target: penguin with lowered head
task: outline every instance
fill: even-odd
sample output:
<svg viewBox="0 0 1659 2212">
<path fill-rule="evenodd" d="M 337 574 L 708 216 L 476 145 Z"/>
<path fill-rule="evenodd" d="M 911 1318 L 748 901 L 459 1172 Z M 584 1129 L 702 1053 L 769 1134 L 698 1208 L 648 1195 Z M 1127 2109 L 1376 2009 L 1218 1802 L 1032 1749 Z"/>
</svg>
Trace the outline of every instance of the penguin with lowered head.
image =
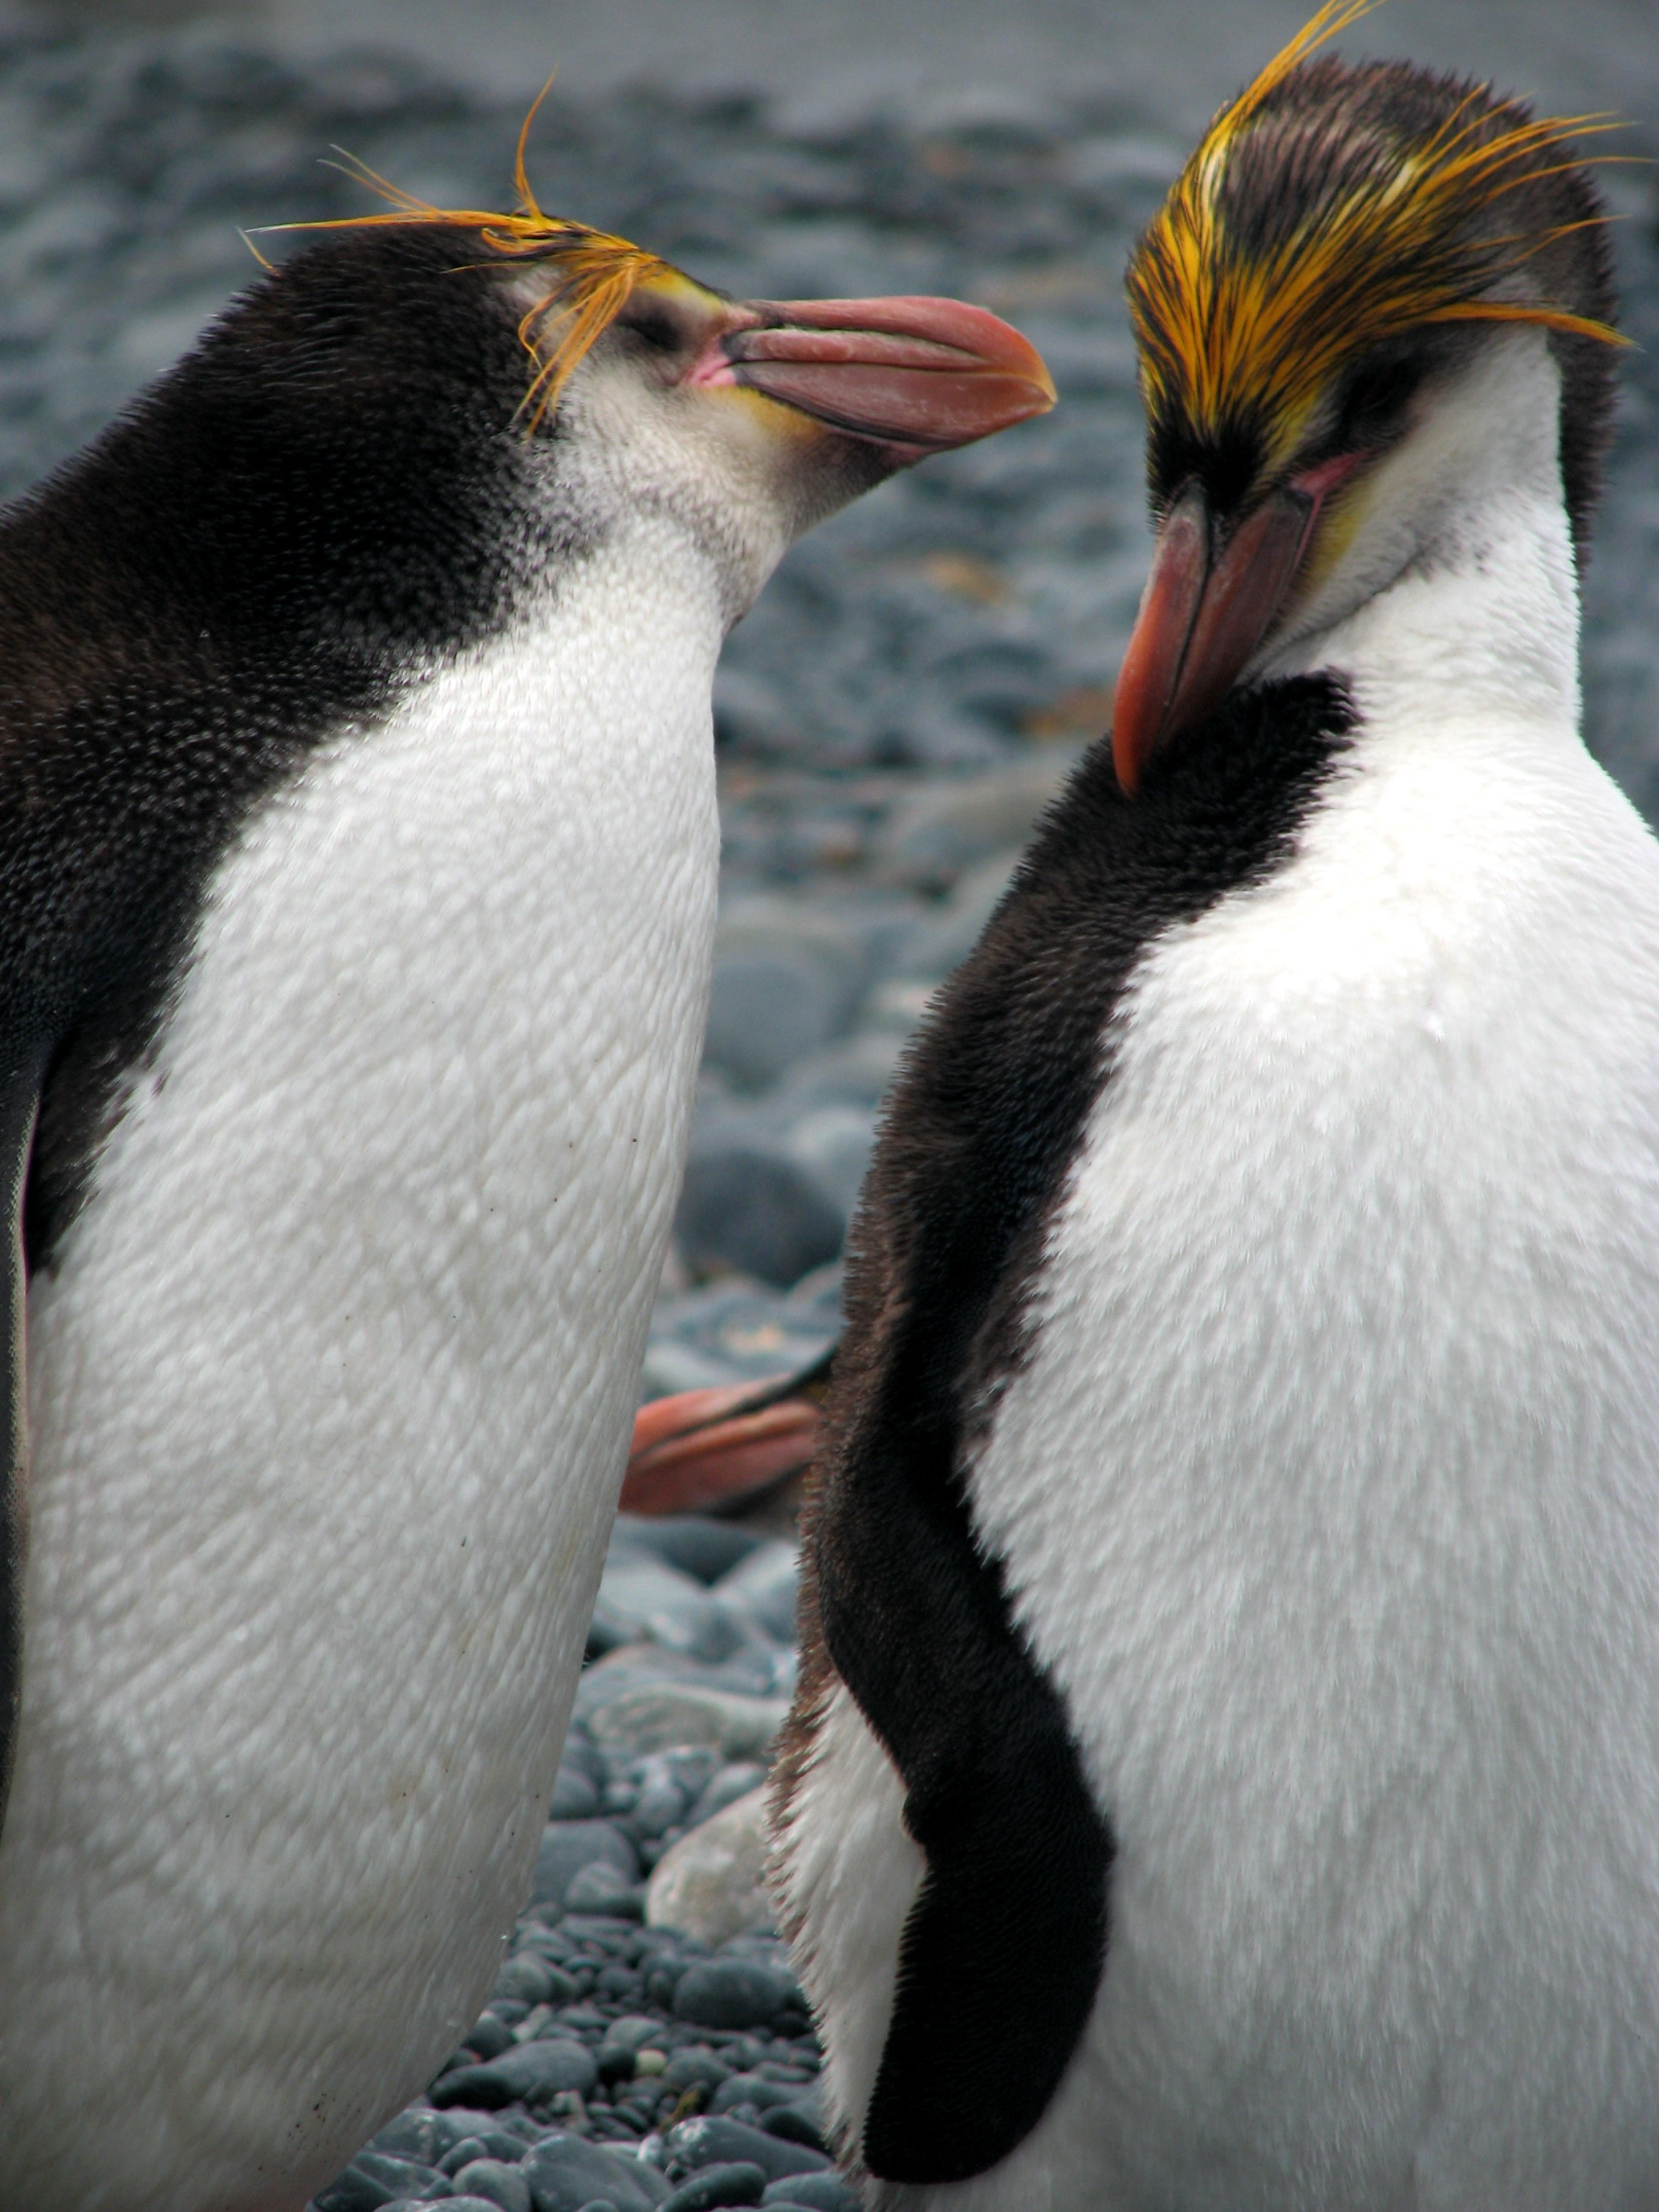
<svg viewBox="0 0 1659 2212">
<path fill-rule="evenodd" d="M 1107 740 L 1086 757 L 902 1073 L 864 1196 L 807 1548 L 802 1682 L 774 1795 L 777 1894 L 826 2041 L 828 2098 L 872 2209 L 937 2212 L 1651 2212 L 1659 2184 L 1659 844 L 1579 738 L 1578 588 L 1608 417 L 1615 338 L 1602 206 L 1565 125 L 1472 82 L 1314 54 L 1364 6 L 1328 6 L 1211 125 L 1130 262 L 1157 542 Z"/>
</svg>

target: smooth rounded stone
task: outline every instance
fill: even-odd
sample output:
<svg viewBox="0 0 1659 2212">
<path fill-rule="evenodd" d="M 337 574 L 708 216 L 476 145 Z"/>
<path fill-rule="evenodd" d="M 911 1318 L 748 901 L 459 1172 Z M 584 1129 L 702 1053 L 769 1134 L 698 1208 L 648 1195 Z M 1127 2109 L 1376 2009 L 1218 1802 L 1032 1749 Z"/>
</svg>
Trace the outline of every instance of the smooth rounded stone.
<svg viewBox="0 0 1659 2212">
<path fill-rule="evenodd" d="M 631 1883 L 639 1879 L 641 1869 L 638 1853 L 632 1838 L 612 1823 L 597 1820 L 547 1823 L 539 1847 L 532 1890 L 532 1902 L 563 1907 L 571 1882 L 583 1868 L 598 1862 L 611 1865 Z"/>
<path fill-rule="evenodd" d="M 465 2131 L 462 2123 L 465 2116 L 412 2105 L 376 2132 L 367 2148 L 371 2151 L 415 2161 L 421 2164 L 442 2166 L 443 2159 Z"/>
<path fill-rule="evenodd" d="M 707 2046 L 696 2045 L 682 2047 L 673 2052 L 660 2078 L 662 2088 L 678 2091 L 699 2084 L 715 2091 L 730 2077 L 732 2070 Z"/>
<path fill-rule="evenodd" d="M 810 1171 L 781 1150 L 763 1150 L 752 1140 L 710 1139 L 692 1149 L 675 1225 L 675 1236 L 689 1265 L 702 1273 L 727 1268 L 784 1289 L 839 1254 L 844 1233 L 843 1215 Z"/>
<path fill-rule="evenodd" d="M 662 2212 L 719 2212 L 719 2208 L 755 2206 L 760 2204 L 768 2178 L 762 2168 L 747 2161 L 705 2167 L 675 2190 L 663 2203 Z"/>
<path fill-rule="evenodd" d="M 1050 746 L 1032 752 L 990 773 L 924 786 L 893 811 L 873 841 L 872 858 L 878 870 L 929 889 L 945 886 L 1003 848 L 1023 844 L 1043 810 L 1059 794 L 1079 756 L 1078 749 Z"/>
<path fill-rule="evenodd" d="M 752 1532 L 732 1523 L 698 1514 L 657 1517 L 618 1514 L 610 1546 L 613 1556 L 630 1547 L 654 1554 L 672 1567 L 707 1586 L 719 1580 L 755 1550 L 760 1539 Z"/>
<path fill-rule="evenodd" d="M 664 2139 L 671 2160 L 691 2171 L 721 2163 L 753 2163 L 760 2166 L 768 2180 L 827 2170 L 831 2163 L 826 2156 L 771 2136 L 761 2130 L 722 2116 L 694 2118 L 679 2124 Z"/>
<path fill-rule="evenodd" d="M 789 1128 L 784 1141 L 789 1156 L 801 1164 L 839 1210 L 844 1221 L 851 1218 L 866 1174 L 876 1137 L 876 1116 L 871 1108 L 846 1104 L 816 1106 Z"/>
<path fill-rule="evenodd" d="M 515 2164 L 522 2160 L 528 2147 L 523 2140 L 501 2128 L 485 2123 L 462 2138 L 438 2161 L 440 2170 L 454 2178 L 464 2166 L 480 2159 L 489 2159 Z M 452 2112 L 444 2117 L 453 2119 L 457 2116 Z"/>
<path fill-rule="evenodd" d="M 579 1718 L 590 1731 L 593 1719 L 604 1707 L 642 1687 L 657 1688 L 668 1682 L 686 1682 L 700 1687 L 708 1685 L 708 1668 L 657 1645 L 642 1643 L 619 1646 L 584 1668 L 578 1681 L 574 1704 Z M 595 1750 L 608 1771 L 614 1756 L 595 1741 Z"/>
<path fill-rule="evenodd" d="M 842 998 L 834 979 L 811 953 L 786 944 L 773 949 L 743 951 L 721 959 L 713 977 L 705 1052 L 708 1062 L 749 1090 L 766 1088 L 791 1065 L 823 1045 L 836 1030 Z"/>
<path fill-rule="evenodd" d="M 600 1807 L 599 1790 L 589 1777 L 573 1766 L 561 1765 L 556 1776 L 548 1816 L 555 1822 L 584 1820 L 596 1816 Z"/>
<path fill-rule="evenodd" d="M 566 2036 L 525 2043 L 483 2064 L 460 2068 L 438 2079 L 428 2093 L 436 2106 L 465 2102 L 485 2110 L 498 2110 L 514 2102 L 540 2103 L 562 2092 L 573 2091 L 586 2095 L 599 2080 L 596 2055 L 583 2044 Z"/>
<path fill-rule="evenodd" d="M 852 2187 L 837 2174 L 827 2171 L 787 2177 L 769 2184 L 760 2200 L 764 2206 L 793 2206 L 801 2208 L 801 2212 L 861 2212 L 860 2201 Z"/>
<path fill-rule="evenodd" d="M 792 2001 L 793 1985 L 771 1968 L 757 1961 L 726 1957 L 696 1963 L 682 1975 L 675 1988 L 674 2009 L 677 2017 L 702 2027 L 739 2029 L 763 2025 Z"/>
<path fill-rule="evenodd" d="M 621 1918 L 641 1918 L 645 1909 L 641 1888 L 606 1862 L 599 1861 L 582 1867 L 572 1879 L 567 1890 L 564 1902 L 567 1912 L 607 1914 Z"/>
<path fill-rule="evenodd" d="M 589 1723 L 594 1737 L 609 1755 L 637 1756 L 680 1747 L 705 1746 L 729 1760 L 764 1754 L 788 1716 L 789 1705 L 782 1699 L 745 1696 L 683 1682 L 667 1682 L 631 1687 L 594 1711 Z"/>
<path fill-rule="evenodd" d="M 772 1910 L 764 1880 L 768 1841 L 765 1824 L 765 1788 L 754 1788 L 691 1829 L 663 1855 L 645 1887 L 646 1925 L 676 1929 L 714 1947 L 771 1924 Z M 713 2026 L 746 2026 L 771 2016 L 782 2000 L 747 2018 L 727 2018 L 682 2011 L 680 1994 L 686 1977 L 682 1977 L 675 1994 L 676 2015 Z M 711 1972 L 722 1963 L 711 1961 L 688 1970 L 688 1974 Z"/>
<path fill-rule="evenodd" d="M 598 2065 L 601 2078 L 607 2081 L 627 2080 L 634 2078 L 638 2055 L 649 2044 L 656 2043 L 659 2046 L 666 2041 L 667 2031 L 663 2022 L 652 2015 L 633 2014 L 623 2016 L 608 2025 L 598 2052 Z"/>
<path fill-rule="evenodd" d="M 499 2208 L 499 2212 L 534 2212 L 531 2189 L 518 2164 L 485 2157 L 457 2169 L 452 2177 L 459 2194 L 463 2196 L 469 2194 Z"/>
<path fill-rule="evenodd" d="M 671 2192 L 664 2175 L 645 2161 L 611 2151 L 577 2136 L 559 2134 L 546 2138 L 528 2154 L 520 2170 L 531 2188 L 534 2212 L 583 2212 L 597 2199 L 613 2203 L 616 2212 L 651 2212 Z"/>
<path fill-rule="evenodd" d="M 595 1625 L 612 1645 L 640 1641 L 654 1642 L 697 1660 L 714 1663 L 728 1657 L 742 1642 L 741 1635 L 725 1612 L 699 1581 L 659 1560 L 632 1549 L 620 1551 L 608 1560 L 601 1579 L 594 1615 Z"/>
<path fill-rule="evenodd" d="M 683 1825 L 688 1808 L 684 1793 L 671 1781 L 661 1778 L 643 1787 L 630 1816 L 631 1825 L 644 1838 L 654 1840 L 661 1837 L 669 1828 Z"/>
<path fill-rule="evenodd" d="M 793 1121 L 794 1114 L 829 1106 L 875 1107 L 882 1101 L 897 1071 L 903 1041 L 888 1030 L 860 1029 L 856 1035 L 793 1067 L 773 1097 L 779 1109 Z"/>
<path fill-rule="evenodd" d="M 738 1610 L 777 1642 L 793 1642 L 796 1630 L 796 1600 L 799 1565 L 798 1545 L 774 1537 L 760 1544 L 716 1584 L 714 1594 L 721 1603 Z"/>
<path fill-rule="evenodd" d="M 573 2001 L 576 1993 L 575 1986 L 568 1975 L 533 1950 L 519 1950 L 506 1960 L 498 1972 L 492 1992 L 492 2000 L 502 1998 L 517 2000 L 533 2008 L 543 2004 L 562 2005 Z"/>
<path fill-rule="evenodd" d="M 783 2140 L 801 2145 L 821 2153 L 827 2153 L 828 2147 L 822 2114 L 816 2102 L 798 2096 L 782 2103 L 775 2104 L 761 2114 L 760 2125 L 764 2131 Z"/>
<path fill-rule="evenodd" d="M 783 2083 L 749 2072 L 743 2072 L 730 2076 L 716 2091 L 707 2108 L 712 2114 L 722 2114 L 743 2103 L 751 2104 L 763 2113 L 772 2108 L 797 2103 L 812 2093 L 807 2084 Z"/>
<path fill-rule="evenodd" d="M 511 2024 L 494 2009 L 487 2009 L 474 2024 L 464 2041 L 464 2046 L 478 2063 L 492 2059 L 510 2047 L 514 2040 Z"/>
<path fill-rule="evenodd" d="M 454 2194 L 448 2178 L 430 2164 L 366 2149 L 313 2200 L 316 2212 L 376 2212 L 399 2197 L 427 2200 Z"/>
<path fill-rule="evenodd" d="M 844 1026 L 866 978 L 867 955 L 857 934 L 840 917 L 800 901 L 755 895 L 730 900 L 719 920 L 704 1060 L 749 1089 L 762 1089 Z"/>
<path fill-rule="evenodd" d="M 685 1816 L 687 1828 L 696 1827 L 761 1786 L 766 1778 L 766 1768 L 756 1761 L 737 1761 L 720 1766 Z"/>
</svg>

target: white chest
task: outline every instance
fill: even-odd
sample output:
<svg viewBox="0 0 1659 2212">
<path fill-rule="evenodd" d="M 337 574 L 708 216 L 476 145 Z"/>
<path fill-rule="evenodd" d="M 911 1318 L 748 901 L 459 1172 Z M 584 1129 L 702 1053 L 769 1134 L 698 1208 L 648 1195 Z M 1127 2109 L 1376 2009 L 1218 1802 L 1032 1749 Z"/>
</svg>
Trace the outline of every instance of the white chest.
<svg viewBox="0 0 1659 2212">
<path fill-rule="evenodd" d="M 718 854 L 708 691 L 720 630 L 714 581 L 681 542 L 643 534 L 573 573 L 545 620 L 425 682 L 386 727 L 342 738 L 256 818 L 215 878 L 193 963 L 156 1056 L 97 1166 L 92 1198 L 29 1308 L 33 1491 L 24 1722 L 0 1867 L 0 2098 L 61 2134 L 84 2090 L 73 2054 L 91 2038 L 128 2038 L 116 2204 L 248 2204 L 249 2146 L 313 2187 L 427 2071 L 473 2013 L 525 1881 L 564 1727 L 620 1466 L 645 1324 L 678 1185 L 706 995 Z M 87 2143 L 85 2205 L 94 2207 L 110 2145 Z"/>
<path fill-rule="evenodd" d="M 1123 2204 L 1281 2204 L 1288 2171 L 1321 2176 L 1308 2200 L 1359 2205 L 1588 2204 L 1574 2190 L 1595 2172 L 1600 2204 L 1645 2202 L 1659 2163 L 1648 2050 L 1659 2019 L 1659 849 L 1580 756 L 1498 724 L 1491 734 L 1404 731 L 1326 805 L 1293 866 L 1162 941 L 1126 1008 L 1115 1067 L 1051 1235 L 1030 1366 L 1013 1381 L 972 1480 L 977 1517 L 1008 1563 L 1017 1614 L 1068 1697 L 1088 1772 L 1117 1833 L 1111 1961 L 1090 2036 L 1054 2124 L 1077 2129 L 1081 2171 L 1120 2176 Z"/>
</svg>

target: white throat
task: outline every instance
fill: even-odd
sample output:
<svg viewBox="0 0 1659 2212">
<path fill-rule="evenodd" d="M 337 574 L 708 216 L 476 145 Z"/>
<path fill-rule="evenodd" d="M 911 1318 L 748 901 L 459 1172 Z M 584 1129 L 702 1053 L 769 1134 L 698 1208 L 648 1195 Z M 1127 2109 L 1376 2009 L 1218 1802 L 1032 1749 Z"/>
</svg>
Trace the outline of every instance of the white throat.
<svg viewBox="0 0 1659 2212">
<path fill-rule="evenodd" d="M 1349 547 L 1261 672 L 1273 676 L 1326 669 L 1348 678 L 1363 720 L 1530 720 L 1576 728 L 1579 710 L 1577 579 L 1560 467 L 1560 377 L 1541 333 L 1521 330 L 1493 343 L 1454 390 L 1444 393 L 1370 481 Z"/>
</svg>

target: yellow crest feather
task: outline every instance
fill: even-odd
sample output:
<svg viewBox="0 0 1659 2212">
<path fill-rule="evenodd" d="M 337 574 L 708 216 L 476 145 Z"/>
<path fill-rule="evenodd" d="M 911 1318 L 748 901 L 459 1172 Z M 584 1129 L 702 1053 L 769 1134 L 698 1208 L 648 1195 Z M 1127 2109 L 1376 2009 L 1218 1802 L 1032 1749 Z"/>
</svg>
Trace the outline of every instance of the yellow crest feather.
<svg viewBox="0 0 1659 2212">
<path fill-rule="evenodd" d="M 641 282 L 675 274 L 670 264 L 626 240 L 567 219 L 547 215 L 538 204 L 526 169 L 529 131 L 553 81 L 550 77 L 525 116 L 517 143 L 513 174 L 519 204 L 514 212 L 441 208 L 402 190 L 350 155 L 342 155 L 347 172 L 392 203 L 392 211 L 271 228 L 326 230 L 431 224 L 471 231 L 495 255 L 553 265 L 556 279 L 546 298 L 536 301 L 521 318 L 517 333 L 531 358 L 533 373 L 522 406 L 532 432 L 557 404 L 567 381 Z"/>
<path fill-rule="evenodd" d="M 1615 344 L 1626 343 L 1612 327 L 1560 308 L 1492 297 L 1491 285 L 1577 224 L 1525 240 L 1470 237 L 1469 218 L 1515 187 L 1577 166 L 1547 160 L 1575 134 L 1617 127 L 1601 117 L 1530 119 L 1488 103 L 1484 88 L 1468 92 L 1426 138 L 1399 140 L 1388 159 L 1355 163 L 1337 195 L 1309 190 L 1303 211 L 1246 240 L 1231 225 L 1225 188 L 1229 172 L 1272 95 L 1320 46 L 1373 10 L 1380 0 L 1329 0 L 1237 97 L 1218 112 L 1137 249 L 1126 277 L 1129 307 L 1140 350 L 1144 394 L 1153 417 L 1177 413 L 1200 435 L 1217 436 L 1228 422 L 1250 418 L 1267 433 L 1275 456 L 1292 446 L 1336 369 L 1356 351 L 1423 324 L 1466 319 L 1529 322 Z"/>
</svg>

